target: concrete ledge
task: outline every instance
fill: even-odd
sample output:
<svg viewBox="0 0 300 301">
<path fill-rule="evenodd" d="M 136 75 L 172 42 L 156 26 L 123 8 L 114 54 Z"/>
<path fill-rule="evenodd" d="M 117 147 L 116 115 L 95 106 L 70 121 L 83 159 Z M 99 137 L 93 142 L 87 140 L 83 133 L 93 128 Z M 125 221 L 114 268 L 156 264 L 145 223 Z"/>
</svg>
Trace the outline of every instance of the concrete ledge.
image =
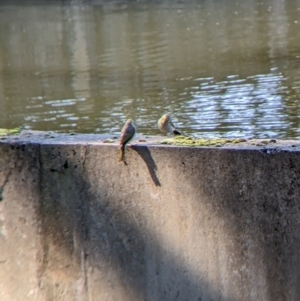
<svg viewBox="0 0 300 301">
<path fill-rule="evenodd" d="M 77 135 L 73 136 L 41 133 L 25 133 L 17 137 L 8 137 L 0 141 L 0 301 L 51 300 L 119 300 L 126 301 L 141 300 L 156 301 L 193 300 L 220 300 L 233 301 L 254 300 L 275 301 L 300 300 L 300 145 L 298 141 L 278 142 L 271 146 L 253 146 L 245 145 L 222 148 L 194 148 L 162 146 L 152 143 L 138 142 L 127 154 L 127 165 L 117 162 L 118 150 L 116 143 L 109 144 L 98 141 L 103 139 L 96 135 Z"/>
</svg>

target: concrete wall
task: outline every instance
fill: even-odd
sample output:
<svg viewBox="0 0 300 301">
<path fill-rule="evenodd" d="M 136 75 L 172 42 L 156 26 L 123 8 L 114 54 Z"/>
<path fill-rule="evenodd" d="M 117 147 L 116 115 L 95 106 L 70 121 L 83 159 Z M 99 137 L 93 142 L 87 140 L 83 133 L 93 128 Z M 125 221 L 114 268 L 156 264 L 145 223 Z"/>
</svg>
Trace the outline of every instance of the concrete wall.
<svg viewBox="0 0 300 301">
<path fill-rule="evenodd" d="M 127 166 L 117 162 L 118 146 L 94 142 L 87 141 L 85 136 L 75 136 L 72 141 L 66 141 L 62 135 L 52 139 L 37 139 L 33 137 L 2 140 L 0 144 L 0 301 L 48 301 L 52 300 L 125 301 L 172 301 L 177 300 L 200 301 L 219 300 L 233 301 L 256 300 L 273 301 L 300 300 L 300 153 L 298 148 L 292 151 L 278 149 L 271 151 L 260 148 L 188 148 L 147 145 L 136 145 L 127 154 Z"/>
</svg>

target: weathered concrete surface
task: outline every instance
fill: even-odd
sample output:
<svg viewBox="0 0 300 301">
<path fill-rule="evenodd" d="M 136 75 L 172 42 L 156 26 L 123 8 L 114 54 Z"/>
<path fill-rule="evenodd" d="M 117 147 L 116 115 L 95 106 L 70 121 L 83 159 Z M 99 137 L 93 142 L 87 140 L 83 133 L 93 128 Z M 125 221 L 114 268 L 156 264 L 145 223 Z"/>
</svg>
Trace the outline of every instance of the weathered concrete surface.
<svg viewBox="0 0 300 301">
<path fill-rule="evenodd" d="M 101 143 L 95 135 L 74 136 L 67 138 L 63 135 L 48 136 L 35 134 L 0 140 L 0 187 L 1 191 L 0 214 L 0 301 L 39 300 L 83 300 L 132 301 L 136 300 L 161 301 L 187 300 L 196 301 L 220 300 L 233 301 L 254 300 L 275 301 L 300 300 L 300 142 L 277 143 L 269 147 L 235 146 L 224 148 L 186 148 L 162 146 L 138 143 L 127 154 L 127 166 L 117 162 L 118 150 L 116 144 Z"/>
</svg>

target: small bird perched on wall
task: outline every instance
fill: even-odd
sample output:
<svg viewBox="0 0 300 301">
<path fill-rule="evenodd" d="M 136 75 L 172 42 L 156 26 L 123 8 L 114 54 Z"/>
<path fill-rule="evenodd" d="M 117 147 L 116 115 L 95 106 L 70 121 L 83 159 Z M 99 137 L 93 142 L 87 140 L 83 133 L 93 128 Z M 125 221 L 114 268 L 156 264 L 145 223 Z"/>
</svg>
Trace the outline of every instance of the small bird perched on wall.
<svg viewBox="0 0 300 301">
<path fill-rule="evenodd" d="M 136 132 L 136 129 L 131 119 L 128 119 L 122 129 L 121 135 L 120 138 L 120 143 L 119 141 L 120 147 L 119 162 L 122 161 L 126 162 L 125 161 L 125 147 L 128 142 L 133 138 Z"/>
<path fill-rule="evenodd" d="M 170 115 L 166 114 L 164 114 L 158 121 L 158 127 L 161 132 L 166 133 L 173 133 L 175 135 L 181 135 L 181 133 L 176 130 L 174 124 L 172 122 Z"/>
</svg>

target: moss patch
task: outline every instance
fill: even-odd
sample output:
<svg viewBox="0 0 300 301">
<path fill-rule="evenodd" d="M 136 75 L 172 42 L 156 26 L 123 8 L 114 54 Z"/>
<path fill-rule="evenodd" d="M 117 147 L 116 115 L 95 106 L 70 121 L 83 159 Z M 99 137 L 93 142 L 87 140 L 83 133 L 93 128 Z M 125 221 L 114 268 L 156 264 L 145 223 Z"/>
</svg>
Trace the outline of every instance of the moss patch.
<svg viewBox="0 0 300 301">
<path fill-rule="evenodd" d="M 203 138 L 196 139 L 192 137 L 177 136 L 177 137 L 166 139 L 161 142 L 161 144 L 171 145 L 184 146 L 208 146 L 221 147 L 225 145 L 226 144 L 236 144 L 248 141 L 245 139 L 240 138 L 232 139 L 217 138 L 211 139 L 201 139 Z"/>
<path fill-rule="evenodd" d="M 106 139 L 101 142 L 105 143 L 112 143 L 116 142 L 112 139 Z"/>
<path fill-rule="evenodd" d="M 7 129 L 1 128 L 0 129 L 0 136 L 15 135 L 20 133 L 20 128 Z"/>
</svg>

